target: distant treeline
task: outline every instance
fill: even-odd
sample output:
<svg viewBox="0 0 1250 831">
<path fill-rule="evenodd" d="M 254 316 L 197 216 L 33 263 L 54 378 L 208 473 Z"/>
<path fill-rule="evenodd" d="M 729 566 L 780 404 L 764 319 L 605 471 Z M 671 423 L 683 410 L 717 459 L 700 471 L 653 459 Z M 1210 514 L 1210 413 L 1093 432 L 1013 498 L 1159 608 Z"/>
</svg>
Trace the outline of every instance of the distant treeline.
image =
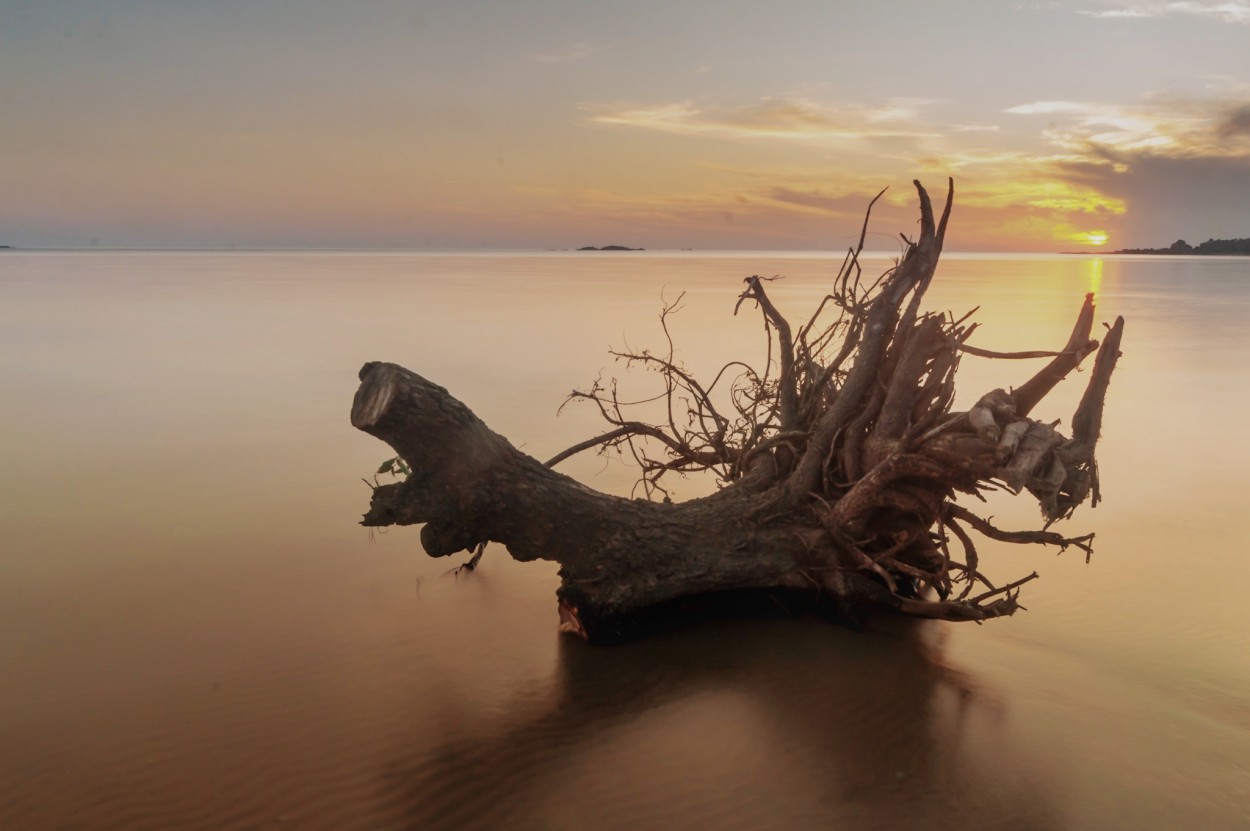
<svg viewBox="0 0 1250 831">
<path fill-rule="evenodd" d="M 1200 255 L 1250 255 L 1250 238 L 1239 238 L 1222 240 L 1210 239 L 1196 246 L 1192 246 L 1184 240 L 1178 240 L 1167 248 L 1141 249 L 1124 249 L 1112 253 L 1121 254 Z"/>
</svg>

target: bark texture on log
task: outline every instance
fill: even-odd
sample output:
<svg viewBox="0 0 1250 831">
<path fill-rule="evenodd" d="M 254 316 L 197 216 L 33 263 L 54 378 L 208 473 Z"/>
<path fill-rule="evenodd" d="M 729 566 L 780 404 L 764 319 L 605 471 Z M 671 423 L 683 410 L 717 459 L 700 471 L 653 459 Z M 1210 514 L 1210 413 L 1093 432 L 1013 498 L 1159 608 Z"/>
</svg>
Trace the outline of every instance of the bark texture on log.
<svg viewBox="0 0 1250 831">
<path fill-rule="evenodd" d="M 918 311 L 936 268 L 952 203 L 953 188 L 939 223 L 919 182 L 922 232 L 895 268 L 869 286 L 860 280 L 857 248 L 849 252 L 833 291 L 805 326 L 793 328 L 772 304 L 760 277 L 750 277 L 738 305 L 753 302 L 760 310 L 776 353 L 762 373 L 745 366 L 730 395 L 735 412 L 718 411 L 710 390 L 688 375 L 669 354 L 624 353 L 622 357 L 660 369 L 669 399 L 690 401 L 689 427 L 633 421 L 605 387 L 573 395 L 596 404 L 613 429 L 543 463 L 520 452 L 439 386 L 393 363 L 365 364 L 352 410 L 352 424 L 389 444 L 412 473 L 402 482 L 376 487 L 365 526 L 424 524 L 420 541 L 431 556 L 444 556 L 500 541 L 517 560 L 552 559 L 561 565 L 560 604 L 564 627 L 589 637 L 613 637 L 645 610 L 683 599 L 756 589 L 810 596 L 842 613 L 866 603 L 916 616 L 954 620 L 981 620 L 1014 613 L 1019 586 L 1036 575 L 997 587 L 982 575 L 971 531 L 1004 542 L 1074 545 L 1089 553 L 1092 535 L 1069 538 L 1049 530 L 1004 532 L 953 500 L 991 485 L 1034 494 L 1049 525 L 1100 494 L 1094 456 L 1107 388 L 1118 355 L 1124 320 L 1118 319 L 1100 346 L 1092 337 L 1094 298 L 1087 295 L 1067 344 L 1059 352 L 998 355 L 965 344 L 975 326 Z M 618 497 L 594 491 L 550 468 L 575 451 L 626 445 L 639 458 L 648 495 L 662 494 L 661 477 L 670 470 L 714 470 L 725 485 L 711 496 L 679 503 Z M 967 352 L 996 358 L 1051 357 L 1051 362 L 1013 391 L 991 390 L 966 412 L 949 413 L 960 354 Z M 1099 352 L 1069 438 L 1027 416 L 1040 400 L 1096 348 Z M 651 439 L 665 455 L 657 460 L 635 444 Z"/>
<path fill-rule="evenodd" d="M 677 503 L 624 498 L 595 491 L 525 455 L 489 428 L 443 388 L 395 364 L 366 364 L 353 412 L 353 425 L 389 443 L 414 471 L 404 482 L 378 487 L 363 524 L 370 526 L 425 524 L 420 541 L 431 556 L 445 556 L 469 549 L 483 539 L 504 544 L 517 561 L 544 559 L 560 562 L 562 583 L 558 595 L 566 610 L 576 610 L 583 628 L 623 627 L 630 614 L 685 596 L 745 589 L 776 588 L 811 589 L 801 569 L 808 556 L 805 540 L 786 524 L 762 524 L 751 518 L 768 496 L 739 489 L 724 489 L 708 497 Z"/>
</svg>

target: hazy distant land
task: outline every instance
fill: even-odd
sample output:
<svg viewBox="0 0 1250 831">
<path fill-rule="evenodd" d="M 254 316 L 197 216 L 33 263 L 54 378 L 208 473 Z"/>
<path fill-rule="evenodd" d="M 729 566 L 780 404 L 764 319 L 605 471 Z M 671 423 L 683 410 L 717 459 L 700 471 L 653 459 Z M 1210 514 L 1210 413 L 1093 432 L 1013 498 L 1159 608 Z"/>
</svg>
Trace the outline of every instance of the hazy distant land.
<svg viewBox="0 0 1250 831">
<path fill-rule="evenodd" d="M 1239 238 L 1222 240 L 1210 239 L 1196 246 L 1191 246 L 1184 240 L 1178 240 L 1166 248 L 1123 249 L 1108 253 L 1115 254 L 1177 255 L 1250 255 L 1250 238 Z"/>
<path fill-rule="evenodd" d="M 644 248 L 634 248 L 618 245 L 607 245 L 602 247 L 588 246 L 575 249 L 579 251 L 644 251 Z"/>
</svg>

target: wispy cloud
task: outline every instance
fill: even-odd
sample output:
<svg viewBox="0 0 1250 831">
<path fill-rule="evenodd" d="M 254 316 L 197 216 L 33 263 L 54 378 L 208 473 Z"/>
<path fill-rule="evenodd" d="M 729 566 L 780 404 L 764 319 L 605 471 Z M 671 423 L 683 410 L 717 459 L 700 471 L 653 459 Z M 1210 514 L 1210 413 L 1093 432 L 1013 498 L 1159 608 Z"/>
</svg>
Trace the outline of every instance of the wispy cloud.
<svg viewBox="0 0 1250 831">
<path fill-rule="evenodd" d="M 1202 100 L 1159 97 L 1136 105 L 1126 105 L 1086 102 L 1042 101 L 1012 107 L 1004 112 L 1016 115 L 1043 115 L 1054 116 L 1043 132 L 1044 138 L 1051 144 L 1075 153 L 1103 157 L 1143 153 L 1173 157 L 1250 157 L 1250 103 L 1216 99 Z"/>
<path fill-rule="evenodd" d="M 821 140 L 914 137 L 933 136 L 932 132 L 916 126 L 920 108 L 929 102 L 917 99 L 892 99 L 877 107 L 853 105 L 832 106 L 794 98 L 775 97 L 744 105 L 704 105 L 690 100 L 656 105 L 608 104 L 588 104 L 582 106 L 593 123 L 634 127 L 668 132 L 732 138 L 816 139 Z"/>
<path fill-rule="evenodd" d="M 1078 13 L 1097 18 L 1158 18 L 1172 16 L 1181 16 L 1204 17 L 1227 23 L 1250 24 L 1250 2 L 1139 2 L 1127 4 L 1119 4 L 1115 8 L 1082 10 Z"/>
<path fill-rule="evenodd" d="M 1064 114 L 1083 113 L 1091 111 L 1096 105 L 1064 101 L 1040 101 L 1008 108 L 1005 112 L 1011 114 L 1033 115 L 1038 114 Z"/>
<path fill-rule="evenodd" d="M 1108 217 L 1123 214 L 1127 208 L 1122 200 L 1106 196 L 1090 185 L 1058 173 L 1087 161 L 1083 155 L 1068 153 L 1044 153 L 1016 150 L 977 150 L 950 152 L 927 160 L 928 167 L 954 176 L 960 183 L 960 205 L 988 210 L 1044 212 L 1057 221 L 1074 214 Z"/>
</svg>

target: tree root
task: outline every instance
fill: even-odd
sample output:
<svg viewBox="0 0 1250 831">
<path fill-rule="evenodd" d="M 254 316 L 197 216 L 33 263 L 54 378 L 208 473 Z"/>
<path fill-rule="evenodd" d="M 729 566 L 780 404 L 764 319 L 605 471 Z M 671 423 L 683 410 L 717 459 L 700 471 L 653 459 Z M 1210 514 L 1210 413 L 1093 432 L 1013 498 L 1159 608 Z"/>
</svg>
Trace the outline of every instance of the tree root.
<svg viewBox="0 0 1250 831">
<path fill-rule="evenodd" d="M 1094 296 L 1086 295 L 1066 343 L 1059 349 L 998 353 L 968 343 L 976 328 L 969 316 L 923 314 L 919 308 L 937 267 L 954 198 L 952 182 L 940 220 L 919 181 L 920 234 L 894 266 L 869 283 L 858 264 L 868 223 L 822 301 L 804 325 L 793 327 L 767 294 L 768 277 L 748 276 L 734 311 L 751 304 L 760 311 L 768 351 L 760 368 L 732 359 L 705 385 L 677 362 L 668 323 L 683 298 L 664 305 L 660 318 L 666 349 L 613 352 L 621 360 L 657 373 L 662 388 L 645 402 L 621 401 L 615 381 L 601 379 L 568 399 L 596 407 L 610 428 L 540 463 L 514 449 L 441 388 L 393 364 L 367 364 L 353 409 L 353 424 L 391 444 L 412 474 L 403 482 L 376 487 L 364 525 L 423 524 L 422 543 L 434 557 L 474 548 L 462 570 L 475 568 L 487 540 L 503 542 L 516 559 L 546 558 L 561 563 L 561 627 L 587 636 L 616 631 L 647 608 L 688 598 L 749 590 L 813 593 L 847 610 L 866 603 L 922 618 L 983 621 L 1017 612 L 1020 587 L 1037 572 L 997 587 L 984 575 L 973 533 L 997 542 L 1077 547 L 1090 558 L 1094 534 L 1066 536 L 1048 529 L 1084 503 L 1101 500 L 1095 453 L 1110 379 L 1119 355 L 1124 319 L 1116 319 L 1101 344 L 1093 338 Z M 629 453 L 639 466 L 638 489 L 647 500 L 627 500 L 596 493 L 550 469 L 574 454 L 614 450 Z M 951 412 L 957 369 L 963 357 L 1016 360 L 1049 357 L 1048 363 L 1013 390 L 990 390 L 965 412 Z M 955 501 L 995 487 L 1034 495 L 1046 524 L 1042 530 L 1003 531 Z M 1096 351 L 1094 368 L 1072 422 L 1071 437 L 1029 416 L 1051 390 Z M 663 478 L 672 472 L 712 474 L 722 486 L 711 496 L 672 505 Z M 634 413 L 649 402 L 664 414 L 658 421 Z"/>
</svg>

